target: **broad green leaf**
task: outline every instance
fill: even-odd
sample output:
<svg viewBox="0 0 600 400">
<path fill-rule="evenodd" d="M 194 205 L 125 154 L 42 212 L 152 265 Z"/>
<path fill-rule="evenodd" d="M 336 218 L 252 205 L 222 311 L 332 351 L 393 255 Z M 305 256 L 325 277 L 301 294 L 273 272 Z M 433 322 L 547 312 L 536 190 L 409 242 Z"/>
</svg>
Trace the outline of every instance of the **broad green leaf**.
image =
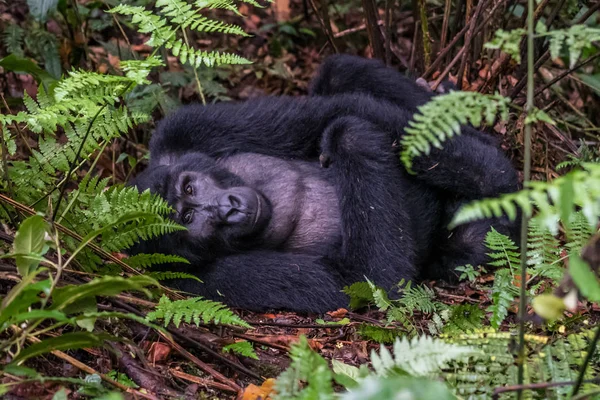
<svg viewBox="0 0 600 400">
<path fill-rule="evenodd" d="M 32 378 L 34 379 L 39 377 L 39 373 L 35 370 L 31 368 L 11 364 L 5 366 L 1 371 L 7 373 L 14 375 L 23 377 Z"/>
<path fill-rule="evenodd" d="M 58 0 L 26 0 L 29 7 L 30 13 L 35 19 L 41 22 L 46 22 L 48 15 L 55 12 L 58 4 Z"/>
<path fill-rule="evenodd" d="M 40 319 L 52 319 L 58 322 L 62 322 L 69 321 L 69 318 L 63 313 L 59 311 L 53 310 L 42 310 L 38 309 L 24 312 L 17 315 L 11 318 L 11 323 L 16 324 L 26 321 L 30 321 Z"/>
<path fill-rule="evenodd" d="M 349 365 L 334 359 L 332 359 L 332 367 L 334 374 L 334 380 L 346 388 L 352 388 L 356 387 L 361 376 L 359 368 Z"/>
<path fill-rule="evenodd" d="M 24 73 L 32 75 L 38 83 L 42 83 L 47 90 L 53 85 L 56 81 L 49 73 L 40 67 L 30 59 L 19 57 L 13 54 L 12 54 L 0 60 L 0 66 L 9 71 L 20 73 Z"/>
<path fill-rule="evenodd" d="M 574 282 L 582 295 L 590 301 L 595 302 L 600 302 L 600 284 L 597 277 L 588 264 L 582 258 L 575 254 L 571 254 L 569 258 L 569 271 Z"/>
<path fill-rule="evenodd" d="M 36 274 L 45 269 L 41 269 L 26 277 L 9 292 L 2 302 L 2 310 L 0 313 L 0 330 L 4 329 L 4 324 L 13 317 L 26 310 L 32 305 L 41 301 L 40 293 L 44 293 L 48 297 L 51 285 L 51 281 L 48 279 L 35 283 L 31 283 Z"/>
<path fill-rule="evenodd" d="M 577 77 L 586 85 L 592 89 L 597 93 L 600 94 L 600 74 L 596 74 L 592 75 L 586 74 L 580 73 L 582 74 L 576 74 Z"/>
<path fill-rule="evenodd" d="M 37 268 L 39 264 L 39 260 L 34 258 L 24 257 L 25 254 L 31 254 L 40 256 L 44 246 L 44 240 L 47 228 L 47 224 L 43 218 L 37 214 L 24 220 L 17 231 L 13 245 L 13 252 L 19 254 L 15 258 L 18 271 L 21 276 L 27 276 Z"/>
<path fill-rule="evenodd" d="M 159 286 L 157 281 L 147 276 L 141 275 L 128 278 L 109 276 L 98 278 L 82 285 L 70 285 L 56 289 L 53 293 L 52 299 L 53 299 L 52 309 L 59 310 L 63 310 L 68 306 L 74 304 L 87 298 L 98 296 L 113 296 L 121 293 L 125 291 L 143 291 L 147 296 L 151 296 L 149 292 L 143 287 L 153 285 Z"/>
<path fill-rule="evenodd" d="M 542 294 L 535 297 L 532 302 L 532 306 L 537 314 L 544 319 L 552 321 L 562 317 L 564 310 L 566 309 L 564 301 L 560 298 L 551 294 Z"/>
<path fill-rule="evenodd" d="M 95 334 L 88 332 L 73 332 L 63 334 L 59 336 L 50 338 L 34 344 L 26 348 L 16 356 L 11 364 L 18 364 L 27 359 L 51 352 L 57 350 L 70 350 L 91 347 L 101 347 L 106 340 L 115 341 L 122 341 L 117 337 L 103 333 Z"/>
</svg>

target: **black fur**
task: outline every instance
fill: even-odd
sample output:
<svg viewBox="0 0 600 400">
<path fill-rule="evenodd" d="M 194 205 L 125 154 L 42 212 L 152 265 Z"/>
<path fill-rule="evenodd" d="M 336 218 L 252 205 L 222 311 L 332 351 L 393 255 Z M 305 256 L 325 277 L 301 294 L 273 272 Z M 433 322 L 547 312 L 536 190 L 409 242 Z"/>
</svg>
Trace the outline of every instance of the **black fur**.
<svg viewBox="0 0 600 400">
<path fill-rule="evenodd" d="M 455 247 L 447 245 L 445 225 L 452 209 L 466 200 L 496 195 L 516 189 L 516 173 L 505 156 L 481 133 L 471 128 L 448 142 L 443 150 L 434 149 L 430 156 L 416 158 L 414 168 L 416 176 L 409 176 L 400 165 L 393 143 L 397 143 L 418 102 L 425 102 L 432 95 L 392 70 L 357 59 L 341 59 L 346 65 L 332 83 L 327 68 L 334 68 L 335 60 L 325 65 L 312 87 L 317 96 L 305 98 L 267 97 L 243 103 L 224 103 L 207 106 L 187 106 L 160 122 L 150 144 L 152 158 L 149 168 L 133 182 L 143 189 L 149 187 L 170 197 L 173 183 L 183 170 L 190 169 L 209 175 L 220 191 L 246 185 L 264 193 L 273 193 L 271 200 L 279 201 L 276 189 L 287 198 L 295 183 L 289 188 L 272 178 L 256 179 L 256 168 L 248 161 L 247 171 L 231 169 L 232 156 L 256 162 L 256 153 L 279 160 L 293 160 L 283 166 L 268 158 L 258 159 L 262 169 L 269 165 L 284 177 L 298 172 L 318 180 L 316 192 L 334 187 L 340 224 L 339 238 L 313 236 L 322 221 L 316 220 L 305 233 L 315 245 L 306 248 L 284 241 L 275 245 L 268 240 L 269 227 L 248 238 L 212 237 L 199 242 L 187 234 L 177 234 L 141 245 L 133 251 L 156 251 L 186 255 L 193 260 L 192 267 L 184 267 L 199 276 L 205 284 L 187 280 L 177 283 L 180 288 L 244 308 L 262 310 L 270 308 L 321 312 L 346 305 L 346 297 L 339 292 L 343 285 L 367 278 L 388 289 L 402 278 L 414 279 L 419 271 L 437 263 L 440 268 L 453 266 Z M 462 238 L 480 238 L 482 224 L 461 234 Z M 464 255 L 469 260 L 477 260 L 485 254 L 479 246 L 472 256 Z M 301 204 L 301 213 L 314 204 Z M 359 90 L 353 90 L 352 78 Z M 319 161 L 326 168 L 318 169 Z"/>
<path fill-rule="evenodd" d="M 469 200 L 491 197 L 518 190 L 518 180 L 514 169 L 502 153 L 494 138 L 469 126 L 464 126 L 461 133 L 469 139 L 454 139 L 444 143 L 444 151 L 435 151 L 428 157 L 419 157 L 416 161 L 419 177 L 437 192 L 437 198 L 443 202 L 443 223 L 434 241 L 435 255 L 427 260 L 426 267 L 421 270 L 422 276 L 427 278 L 450 277 L 448 267 L 470 264 L 477 265 L 487 261 L 486 250 L 483 241 L 491 226 L 503 233 L 516 238 L 518 224 L 503 218 L 478 221 L 461 226 L 450 232 L 445 228 L 459 207 Z M 361 93 L 386 101 L 413 112 L 432 98 L 435 94 L 378 60 L 368 59 L 347 55 L 335 55 L 327 58 L 321 66 L 310 86 L 310 95 L 315 96 L 336 96 L 352 93 Z M 431 169 L 439 169 L 431 174 L 423 175 Z M 448 83 L 445 89 L 454 90 L 453 86 Z"/>
</svg>

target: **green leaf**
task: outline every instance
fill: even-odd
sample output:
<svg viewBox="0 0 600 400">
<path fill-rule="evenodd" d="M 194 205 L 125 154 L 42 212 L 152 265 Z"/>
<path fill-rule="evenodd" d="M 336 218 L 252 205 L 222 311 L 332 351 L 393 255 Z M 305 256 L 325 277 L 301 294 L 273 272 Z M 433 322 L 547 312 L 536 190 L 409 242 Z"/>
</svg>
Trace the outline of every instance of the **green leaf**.
<svg viewBox="0 0 600 400">
<path fill-rule="evenodd" d="M 121 338 L 106 334 L 95 334 L 88 332 L 72 332 L 70 333 L 65 333 L 59 336 L 47 339 L 37 343 L 33 344 L 22 351 L 14 358 L 12 364 L 18 364 L 27 359 L 51 352 L 57 350 L 70 350 L 91 347 L 101 347 L 105 341 L 109 340 L 114 341 L 121 341 Z"/>
<path fill-rule="evenodd" d="M 592 75 L 580 73 L 581 74 L 576 74 L 576 75 L 582 82 L 593 90 L 597 93 L 600 94 L 600 74 L 596 74 Z"/>
<path fill-rule="evenodd" d="M 14 365 L 15 364 L 10 364 L 5 366 L 2 370 L 2 372 L 8 373 L 13 375 L 25 377 L 34 379 L 39 377 L 39 373 L 34 369 L 22 366 Z"/>
<path fill-rule="evenodd" d="M 361 382 L 360 387 L 356 388 L 342 396 L 342 400 L 372 400 L 391 399 L 414 400 L 426 399 L 445 400 L 452 400 L 457 399 L 443 383 L 429 379 L 403 376 L 398 376 L 391 378 L 383 378 L 371 377 L 366 379 Z"/>
<path fill-rule="evenodd" d="M 26 0 L 29 7 L 30 13 L 35 19 L 41 22 L 46 22 L 48 15 L 55 12 L 58 4 L 58 0 Z"/>
<path fill-rule="evenodd" d="M 544 319 L 552 321 L 561 318 L 565 309 L 566 309 L 564 301 L 560 298 L 552 294 L 542 294 L 535 297 L 532 301 L 532 305 L 536 313 L 537 314 Z"/>
<path fill-rule="evenodd" d="M 598 282 L 598 278 L 587 263 L 580 257 L 576 254 L 571 254 L 569 258 L 569 271 L 574 282 L 582 295 L 590 301 L 595 302 L 600 302 L 600 283 Z"/>
<path fill-rule="evenodd" d="M 241 355 L 247 357 L 257 360 L 259 359 L 251 343 L 247 341 L 241 341 L 234 343 L 230 344 L 223 347 L 223 352 L 233 352 Z"/>
<path fill-rule="evenodd" d="M 40 67 L 30 59 L 19 57 L 13 54 L 12 54 L 0 60 L 0 65 L 7 70 L 19 73 L 24 73 L 32 75 L 38 83 L 42 83 L 47 91 L 56 81 L 49 73 Z"/>
<path fill-rule="evenodd" d="M 68 306 L 87 298 L 98 296 L 113 296 L 121 293 L 124 291 L 143 291 L 146 295 L 150 296 L 150 292 L 144 289 L 145 286 L 155 285 L 159 286 L 157 281 L 147 276 L 140 275 L 131 277 L 126 279 L 119 277 L 107 276 L 95 279 L 90 282 L 83 285 L 70 285 L 56 289 L 53 294 L 52 298 L 53 300 L 52 309 L 59 310 L 63 310 Z"/>
<path fill-rule="evenodd" d="M 334 378 L 337 383 L 340 384 L 346 388 L 353 388 L 358 386 L 358 382 L 361 377 L 361 374 L 359 368 L 349 365 L 334 359 L 331 359 L 332 367 L 334 374 Z"/>
<path fill-rule="evenodd" d="M 17 268 L 21 276 L 27 276 L 38 267 L 40 260 L 22 256 L 29 254 L 40 256 L 45 244 L 44 238 L 47 228 L 47 224 L 43 218 L 37 214 L 28 218 L 22 222 L 15 236 L 13 247 L 14 253 L 21 254 L 15 257 Z"/>
<path fill-rule="evenodd" d="M 2 308 L 0 314 L 0 329 L 2 329 L 5 322 L 14 316 L 25 310 L 35 303 L 39 302 L 41 299 L 39 296 L 40 292 L 48 296 L 51 285 L 51 281 L 48 279 L 35 283 L 31 284 L 37 273 L 46 270 L 44 269 L 40 269 L 26 277 L 14 287 L 11 290 L 2 301 Z"/>
</svg>

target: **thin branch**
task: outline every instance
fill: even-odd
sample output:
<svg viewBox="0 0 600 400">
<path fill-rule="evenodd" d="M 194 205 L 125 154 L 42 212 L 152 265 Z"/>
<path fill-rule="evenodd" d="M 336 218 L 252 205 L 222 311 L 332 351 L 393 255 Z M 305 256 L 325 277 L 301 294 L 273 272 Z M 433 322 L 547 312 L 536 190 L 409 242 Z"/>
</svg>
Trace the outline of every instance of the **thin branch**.
<svg viewBox="0 0 600 400">
<path fill-rule="evenodd" d="M 523 385 L 524 373 L 524 366 L 526 361 L 525 346 L 525 326 L 527 314 L 527 234 L 529 218 L 523 214 L 521 224 L 521 271 L 519 313 L 519 335 L 518 372 L 517 381 L 519 385 Z M 525 109 L 527 115 L 530 115 L 534 109 L 534 44 L 534 0 L 528 0 L 527 35 L 527 101 Z M 527 123 L 525 127 L 524 150 L 524 165 L 523 169 L 524 181 L 525 186 L 530 179 L 531 173 L 531 151 L 532 123 Z M 517 394 L 519 400 L 522 398 L 523 390 L 518 390 Z"/>
</svg>

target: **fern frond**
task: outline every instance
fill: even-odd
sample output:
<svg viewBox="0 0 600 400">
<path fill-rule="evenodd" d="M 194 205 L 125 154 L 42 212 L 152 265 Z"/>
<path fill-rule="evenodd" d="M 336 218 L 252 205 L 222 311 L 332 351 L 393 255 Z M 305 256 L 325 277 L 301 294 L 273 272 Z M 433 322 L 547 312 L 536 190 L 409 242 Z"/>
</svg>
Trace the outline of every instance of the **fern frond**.
<svg viewBox="0 0 600 400">
<path fill-rule="evenodd" d="M 151 266 L 161 264 L 180 263 L 189 264 L 188 260 L 180 256 L 168 255 L 158 253 L 150 254 L 145 254 L 141 253 L 122 260 L 127 264 L 133 268 L 147 268 Z M 188 278 L 188 276 L 183 276 L 176 272 L 154 272 L 147 274 L 158 280 L 182 278 Z M 192 278 L 199 279 L 192 275 L 191 275 Z"/>
<path fill-rule="evenodd" d="M 198 9 L 189 4 L 184 0 L 156 0 L 156 7 L 160 9 L 159 11 L 169 19 L 171 24 L 178 26 L 179 30 L 188 28 L 200 32 L 217 32 L 227 34 L 234 34 L 244 36 L 248 36 L 241 27 L 232 24 L 228 24 L 220 21 L 212 20 L 200 14 Z"/>
<path fill-rule="evenodd" d="M 377 376 L 388 376 L 398 371 L 402 371 L 413 376 L 429 376 L 439 372 L 443 369 L 447 367 L 449 362 L 455 360 L 466 361 L 469 357 L 478 352 L 474 348 L 466 346 L 461 346 L 447 343 L 442 340 L 426 336 L 421 336 L 409 340 L 405 338 L 397 338 L 393 346 L 393 354 L 382 344 L 379 355 L 373 350 L 371 354 L 372 366 Z"/>
<path fill-rule="evenodd" d="M 197 325 L 210 323 L 232 325 L 247 328 L 252 328 L 249 324 L 236 315 L 222 303 L 204 299 L 201 297 L 191 298 L 182 300 L 172 301 L 167 297 L 163 295 L 160 300 L 155 310 L 147 314 L 146 319 L 149 321 L 154 321 L 158 319 L 163 319 L 164 327 L 168 326 L 172 322 L 177 328 L 182 321 L 189 323 L 193 323 Z"/>
<path fill-rule="evenodd" d="M 521 49 L 520 45 L 523 37 L 526 33 L 526 30 L 522 28 L 518 28 L 510 31 L 505 31 L 501 29 L 496 30 L 494 39 L 483 46 L 489 49 L 499 49 L 512 57 L 517 63 L 521 63 Z"/>
<path fill-rule="evenodd" d="M 528 265 L 532 266 L 534 273 L 537 275 L 549 278 L 556 282 L 560 280 L 563 274 L 563 271 L 559 263 L 560 259 L 560 243 L 542 223 L 537 219 L 531 219 L 529 223 L 527 246 Z"/>
<path fill-rule="evenodd" d="M 223 352 L 233 352 L 240 355 L 257 360 L 259 359 L 251 343 L 245 340 L 231 344 L 227 345 L 222 348 Z"/>
<path fill-rule="evenodd" d="M 591 226 L 582 211 L 577 211 L 570 216 L 570 221 L 568 225 L 568 234 L 567 232 L 568 241 L 565 246 L 570 250 L 570 253 L 579 254 L 581 250 L 589 241 L 589 240 L 594 233 L 598 232 L 598 230 Z"/>
<path fill-rule="evenodd" d="M 154 47 L 160 47 L 174 36 L 176 29 L 168 24 L 167 20 L 159 16 L 154 14 L 150 11 L 146 10 L 141 6 L 133 6 L 125 4 L 120 4 L 107 11 L 110 13 L 116 13 L 132 17 L 132 22 L 138 26 L 138 31 L 142 33 L 151 33 L 150 39 L 145 43 L 148 45 Z"/>
<path fill-rule="evenodd" d="M 524 214 L 529 217 L 533 214 L 534 206 L 539 211 L 536 217 L 540 219 L 553 235 L 557 235 L 559 218 L 567 211 L 575 212 L 575 207 L 580 208 L 590 227 L 594 227 L 600 217 L 600 164 L 592 163 L 582 164 L 583 170 L 575 170 L 550 182 L 529 182 L 524 189 L 518 192 L 503 195 L 497 198 L 480 200 L 465 205 L 458 211 L 450 225 L 451 228 L 464 223 L 484 218 L 499 217 L 506 213 L 511 220 L 515 220 L 518 206 Z"/>
<path fill-rule="evenodd" d="M 490 323 L 494 329 L 498 329 L 507 316 L 508 315 L 508 311 L 517 294 L 517 289 L 513 284 L 513 278 L 509 269 L 504 268 L 496 271 L 494 279 L 494 284 L 491 293 L 492 304 L 488 307 L 486 311 L 491 312 Z"/>
<path fill-rule="evenodd" d="M 366 324 L 361 324 L 358 328 L 358 334 L 364 338 L 368 340 L 374 341 L 378 343 L 393 343 L 395 339 L 404 335 L 405 333 L 399 329 L 382 327 L 374 325 Z"/>
<path fill-rule="evenodd" d="M 583 24 L 573 25 L 567 29 L 546 31 L 543 24 L 539 24 L 538 27 L 544 27 L 542 30 L 538 29 L 538 33 L 542 35 L 549 36 L 549 49 L 552 58 L 559 58 L 561 49 L 567 43 L 569 54 L 570 68 L 574 67 L 582 53 L 583 49 L 591 47 L 594 42 L 600 40 L 600 28 L 595 28 L 587 26 Z"/>
<path fill-rule="evenodd" d="M 333 375 L 326 361 L 318 354 L 311 349 L 306 338 L 301 336 L 299 342 L 293 345 L 290 351 L 289 355 L 292 361 L 289 368 L 285 371 L 277 378 L 275 386 L 276 395 L 274 396 L 274 400 L 302 399 L 312 399 L 329 400 L 334 398 L 334 393 L 332 385 L 332 381 Z M 301 382 L 307 382 L 306 387 L 302 387 Z"/>
<path fill-rule="evenodd" d="M 504 120 L 508 118 L 508 111 L 509 99 L 499 95 L 486 95 L 474 92 L 452 92 L 446 95 L 437 96 L 424 105 L 419 107 L 419 111 L 409 123 L 401 142 L 402 150 L 400 157 L 406 168 L 410 171 L 412 166 L 412 159 L 418 156 L 429 154 L 431 147 L 441 148 L 444 141 L 461 133 L 461 126 L 469 122 L 478 127 L 483 121 L 489 125 L 493 123 L 496 116 L 499 112 Z M 460 103 L 460 107 L 455 106 Z"/>
<path fill-rule="evenodd" d="M 492 227 L 490 231 L 486 234 L 485 243 L 486 247 L 493 252 L 487 254 L 492 260 L 488 265 L 499 267 L 504 266 L 508 266 L 513 273 L 520 268 L 520 253 L 516 244 L 507 236 L 498 232 Z"/>
<path fill-rule="evenodd" d="M 184 64 L 189 62 L 190 65 L 197 67 L 204 65 L 210 67 L 222 65 L 233 65 L 237 64 L 242 65 L 251 63 L 249 60 L 237 55 L 229 53 L 223 53 L 216 51 L 205 51 L 192 48 L 179 39 L 175 41 L 167 43 L 165 47 L 171 50 L 176 57 L 179 57 L 180 61 Z"/>
<path fill-rule="evenodd" d="M 19 25 L 15 24 L 10 24 L 6 26 L 2 35 L 2 41 L 7 53 L 9 54 L 13 54 L 19 57 L 23 57 L 24 55 L 23 45 L 24 39 L 24 31 Z"/>
<path fill-rule="evenodd" d="M 369 283 L 365 282 L 356 282 L 349 286 L 345 286 L 342 291 L 350 297 L 349 307 L 354 310 L 364 306 L 374 301 L 373 296 L 373 292 Z"/>
<path fill-rule="evenodd" d="M 153 47 L 166 46 L 183 64 L 188 63 L 196 68 L 202 65 L 210 67 L 227 64 L 250 64 L 249 60 L 234 54 L 195 49 L 183 39 L 177 37 L 177 32 L 191 29 L 200 32 L 216 32 L 248 36 L 241 27 L 210 19 L 200 14 L 198 7 L 194 7 L 185 0 L 157 0 L 156 6 L 165 17 L 158 16 L 142 7 L 132 6 L 121 4 L 113 8 L 110 12 L 131 16 L 133 23 L 138 25 L 138 30 L 143 33 L 151 33 L 150 37 L 146 44 Z"/>
<path fill-rule="evenodd" d="M 159 281 L 175 279 L 192 279 L 202 283 L 204 282 L 196 276 L 188 273 L 181 272 L 165 271 L 159 271 L 155 272 L 150 272 L 145 274 Z"/>
</svg>

